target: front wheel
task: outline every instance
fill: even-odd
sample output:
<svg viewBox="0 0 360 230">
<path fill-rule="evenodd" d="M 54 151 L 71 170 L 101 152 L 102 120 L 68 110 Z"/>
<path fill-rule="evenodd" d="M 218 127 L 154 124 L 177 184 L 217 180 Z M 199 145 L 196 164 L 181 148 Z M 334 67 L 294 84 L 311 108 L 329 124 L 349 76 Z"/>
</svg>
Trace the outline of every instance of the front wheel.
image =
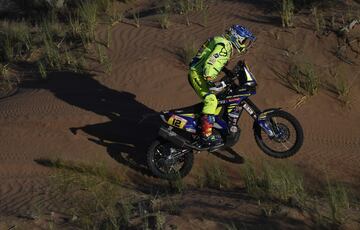
<svg viewBox="0 0 360 230">
<path fill-rule="evenodd" d="M 254 134 L 256 142 L 263 152 L 272 157 L 279 158 L 286 158 L 291 156 L 297 153 L 301 147 L 303 143 L 303 131 L 301 126 L 297 119 L 292 115 L 284 111 L 279 110 L 270 113 L 266 115 L 266 121 L 269 126 L 275 135 L 270 137 L 260 126 L 256 121 L 254 127 Z"/>
<path fill-rule="evenodd" d="M 184 149 L 177 147 L 170 142 L 163 140 L 155 140 L 148 150 L 147 159 L 148 167 L 154 175 L 160 178 L 170 180 L 174 180 L 180 177 L 184 177 L 190 172 L 193 165 L 194 157 L 193 151 L 190 149 Z"/>
</svg>

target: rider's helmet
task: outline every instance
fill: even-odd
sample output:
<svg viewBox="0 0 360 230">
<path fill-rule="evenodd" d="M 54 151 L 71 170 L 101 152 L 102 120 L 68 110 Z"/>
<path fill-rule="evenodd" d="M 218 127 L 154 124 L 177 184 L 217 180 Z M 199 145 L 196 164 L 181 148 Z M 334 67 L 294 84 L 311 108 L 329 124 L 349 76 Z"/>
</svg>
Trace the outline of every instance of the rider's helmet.
<svg viewBox="0 0 360 230">
<path fill-rule="evenodd" d="M 233 25 L 226 31 L 224 37 L 230 41 L 240 54 L 250 47 L 252 43 L 256 40 L 256 38 L 252 33 L 251 31 L 244 27 L 239 25 Z"/>
</svg>

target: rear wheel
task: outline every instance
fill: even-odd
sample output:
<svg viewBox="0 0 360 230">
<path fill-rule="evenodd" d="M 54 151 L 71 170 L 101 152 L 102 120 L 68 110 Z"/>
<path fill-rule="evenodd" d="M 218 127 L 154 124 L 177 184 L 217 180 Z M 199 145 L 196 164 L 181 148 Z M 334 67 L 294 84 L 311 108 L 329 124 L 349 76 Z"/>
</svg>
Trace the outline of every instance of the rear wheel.
<svg viewBox="0 0 360 230">
<path fill-rule="evenodd" d="M 160 178 L 170 180 L 174 180 L 180 177 L 184 177 L 190 172 L 193 165 L 194 157 L 193 151 L 190 149 L 184 149 L 180 148 L 165 140 L 157 140 L 149 147 L 147 155 L 147 161 L 149 168 L 154 175 Z"/>
<path fill-rule="evenodd" d="M 301 126 L 297 119 L 289 113 L 279 110 L 280 111 L 275 111 L 267 115 L 267 120 L 268 124 L 271 128 L 275 134 L 272 138 L 255 122 L 254 129 L 254 134 L 256 142 L 261 149 L 268 155 L 272 157 L 279 158 L 286 158 L 291 156 L 297 153 L 301 147 L 303 143 L 303 131 Z"/>
</svg>

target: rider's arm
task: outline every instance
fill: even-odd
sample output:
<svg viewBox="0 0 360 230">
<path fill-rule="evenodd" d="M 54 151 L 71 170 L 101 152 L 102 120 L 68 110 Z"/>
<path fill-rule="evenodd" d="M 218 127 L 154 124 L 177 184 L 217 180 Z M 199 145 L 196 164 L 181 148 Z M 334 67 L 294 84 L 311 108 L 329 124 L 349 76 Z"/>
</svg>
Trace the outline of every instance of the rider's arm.
<svg viewBox="0 0 360 230">
<path fill-rule="evenodd" d="M 230 53 L 231 51 L 226 50 L 225 46 L 222 44 L 218 44 L 214 49 L 205 62 L 204 66 L 204 70 L 203 74 L 204 78 L 208 81 L 214 81 L 219 73 L 226 64 L 230 58 Z"/>
</svg>

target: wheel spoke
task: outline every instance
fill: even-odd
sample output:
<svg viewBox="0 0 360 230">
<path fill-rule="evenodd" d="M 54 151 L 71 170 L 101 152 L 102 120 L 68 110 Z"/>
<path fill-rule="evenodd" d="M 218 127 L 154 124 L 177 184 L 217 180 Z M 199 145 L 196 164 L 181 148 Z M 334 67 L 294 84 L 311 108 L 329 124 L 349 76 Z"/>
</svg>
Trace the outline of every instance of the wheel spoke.
<svg viewBox="0 0 360 230">
<path fill-rule="evenodd" d="M 181 150 L 174 148 L 169 144 L 167 145 L 163 145 L 159 146 L 156 150 L 155 159 L 155 164 L 158 169 L 164 173 L 169 174 L 173 174 L 178 173 L 181 169 L 184 163 L 184 159 L 182 156 L 186 154 L 186 151 L 184 152 Z"/>
<path fill-rule="evenodd" d="M 276 151 L 281 152 L 285 152 L 291 149 L 295 144 L 295 142 L 291 141 L 292 137 L 291 133 L 296 132 L 295 127 L 287 120 L 281 117 L 276 117 L 271 117 L 270 120 L 271 120 L 271 124 L 277 136 L 272 138 L 270 137 L 262 130 L 262 134 L 261 134 L 263 142 L 267 147 Z M 280 121 L 279 122 L 279 118 L 282 120 Z M 296 137 L 295 140 L 296 142 Z"/>
</svg>

